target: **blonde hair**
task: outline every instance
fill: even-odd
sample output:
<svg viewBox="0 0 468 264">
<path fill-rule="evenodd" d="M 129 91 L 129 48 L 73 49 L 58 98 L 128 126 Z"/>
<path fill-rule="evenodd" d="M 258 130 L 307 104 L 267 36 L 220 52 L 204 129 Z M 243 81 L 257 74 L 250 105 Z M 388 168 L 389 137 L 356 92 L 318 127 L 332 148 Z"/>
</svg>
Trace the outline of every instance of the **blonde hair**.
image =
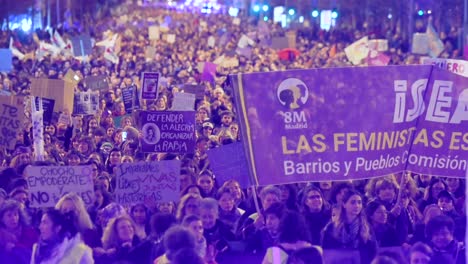
<svg viewBox="0 0 468 264">
<path fill-rule="evenodd" d="M 185 216 L 186 203 L 187 204 L 189 200 L 193 199 L 197 201 L 200 205 L 201 200 L 202 200 L 200 196 L 195 194 L 189 193 L 182 197 L 178 206 L 176 216 L 177 220 L 181 221 L 185 218 L 186 214 Z"/>
<path fill-rule="evenodd" d="M 103 233 L 102 242 L 104 250 L 105 249 L 109 249 L 118 247 L 120 241 L 117 230 L 117 226 L 120 221 L 122 221 L 126 220 L 130 222 L 134 230 L 135 230 L 135 224 L 129 215 L 125 214 L 116 217 L 110 220 Z"/>
<path fill-rule="evenodd" d="M 61 211 L 61 209 L 65 201 L 70 201 L 74 204 L 75 210 L 74 212 L 75 216 L 75 223 L 77 227 L 81 234 L 82 233 L 86 230 L 92 229 L 95 227 L 94 226 L 88 213 L 86 209 L 83 201 L 81 197 L 78 195 L 74 193 L 69 193 L 62 196 L 62 197 L 57 203 L 55 207 L 55 209 Z"/>
</svg>

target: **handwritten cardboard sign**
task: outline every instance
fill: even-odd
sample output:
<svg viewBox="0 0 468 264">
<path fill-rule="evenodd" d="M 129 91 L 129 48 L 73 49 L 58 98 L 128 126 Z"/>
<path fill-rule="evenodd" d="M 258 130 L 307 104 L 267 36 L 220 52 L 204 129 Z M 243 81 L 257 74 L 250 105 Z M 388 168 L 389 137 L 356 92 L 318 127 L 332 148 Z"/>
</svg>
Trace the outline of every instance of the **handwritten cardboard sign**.
<svg viewBox="0 0 468 264">
<path fill-rule="evenodd" d="M 92 205 L 94 198 L 94 194 L 92 174 L 92 168 L 89 166 L 28 166 L 25 171 L 29 188 L 30 200 L 30 206 L 36 208 L 53 207 L 63 195 L 72 192 L 78 194 L 86 205 Z"/>
<path fill-rule="evenodd" d="M 31 79 L 31 95 L 40 97 L 45 98 L 53 99 L 55 102 L 54 108 L 54 112 L 67 111 L 73 111 L 74 95 L 74 84 L 63 80 L 43 79 Z"/>
<path fill-rule="evenodd" d="M 352 44 L 345 48 L 345 53 L 349 61 L 353 63 L 354 65 L 358 65 L 361 64 L 362 60 L 368 57 L 369 52 L 368 43 L 368 37 L 364 37 L 359 40 L 353 43 Z"/>
<path fill-rule="evenodd" d="M 75 93 L 74 100 L 74 106 L 73 113 L 77 115 L 95 115 L 99 107 L 99 95 L 97 92 L 93 92 L 87 91 L 89 92 L 83 92 Z"/>
<path fill-rule="evenodd" d="M 13 56 L 12 51 L 9 49 L 0 49 L 0 72 L 10 72 L 13 68 L 12 62 Z"/>
<path fill-rule="evenodd" d="M 39 111 L 39 107 L 40 107 L 39 103 L 42 102 L 42 110 L 44 111 L 43 116 L 43 121 L 44 125 L 49 125 L 51 122 L 52 117 L 53 113 L 54 106 L 55 104 L 55 100 L 47 98 L 44 98 L 34 97 L 35 101 L 36 109 L 36 111 Z"/>
<path fill-rule="evenodd" d="M 460 60 L 448 59 L 432 58 L 424 57 L 426 58 L 421 58 L 422 64 L 425 64 L 434 65 L 438 67 L 452 72 L 459 75 L 463 76 L 468 77 L 468 61 Z"/>
<path fill-rule="evenodd" d="M 73 70 L 69 69 L 63 79 L 66 81 L 70 82 L 76 85 L 78 84 L 81 79 Z"/>
<path fill-rule="evenodd" d="M 195 94 L 177 92 L 177 93 L 174 94 L 174 99 L 173 101 L 171 110 L 186 111 L 194 111 L 196 96 L 195 98 Z"/>
<path fill-rule="evenodd" d="M 20 132 L 22 128 L 22 124 L 24 116 L 24 105 L 22 97 L 8 96 L 0 96 L 0 109 L 1 113 L 0 124 L 0 146 L 3 146 L 9 149 L 14 149 L 18 132 Z"/>
<path fill-rule="evenodd" d="M 140 113 L 140 124 L 142 124 L 141 133 L 142 131 L 141 143 L 143 152 L 181 153 L 194 153 L 196 139 L 195 134 L 195 111 L 156 111 L 152 112 L 146 111 Z"/>
<path fill-rule="evenodd" d="M 198 99 L 203 99 L 204 97 L 205 92 L 205 88 L 203 85 L 189 84 L 185 84 L 182 88 L 182 90 L 186 93 L 195 94 L 197 100 Z"/>
<path fill-rule="evenodd" d="M 208 150 L 208 157 L 210 162 L 210 166 L 216 178 L 217 182 L 220 186 L 225 182 L 229 180 L 234 179 L 238 181 L 242 188 L 246 188 L 250 186 L 250 181 L 247 161 L 242 144 L 243 143 L 237 142 L 228 145 L 224 145 L 219 147 Z"/>
<path fill-rule="evenodd" d="M 180 161 L 176 160 L 151 162 L 123 163 L 117 167 L 115 197 L 117 203 L 127 205 L 139 203 L 156 202 L 175 202 L 179 200 L 180 194 L 180 182 L 179 178 L 180 172 Z"/>
<path fill-rule="evenodd" d="M 107 90 L 109 89 L 109 85 L 107 77 L 104 75 L 101 75 L 97 76 L 89 76 L 85 78 L 84 83 L 85 81 L 85 86 L 90 90 Z"/>
<path fill-rule="evenodd" d="M 159 84 L 160 74 L 156 72 L 145 72 L 143 73 L 142 74 L 142 88 L 143 86 L 142 95 L 142 99 L 156 99 L 159 91 Z"/>
<path fill-rule="evenodd" d="M 424 55 L 428 54 L 429 50 L 429 39 L 426 33 L 416 33 L 413 35 L 412 48 L 412 53 L 417 54 Z"/>
<path fill-rule="evenodd" d="M 160 38 L 160 31 L 159 26 L 151 26 L 148 28 L 149 38 L 151 40 L 159 40 Z"/>
</svg>

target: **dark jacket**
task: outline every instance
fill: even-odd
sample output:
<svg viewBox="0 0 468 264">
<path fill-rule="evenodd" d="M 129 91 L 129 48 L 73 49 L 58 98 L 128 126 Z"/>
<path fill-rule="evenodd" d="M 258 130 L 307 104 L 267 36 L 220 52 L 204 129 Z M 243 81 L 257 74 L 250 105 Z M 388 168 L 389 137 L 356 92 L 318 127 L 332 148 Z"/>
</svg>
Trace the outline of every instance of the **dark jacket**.
<svg viewBox="0 0 468 264">
<path fill-rule="evenodd" d="M 204 231 L 204 235 L 207 241 L 207 245 L 211 244 L 216 243 L 219 241 L 231 241 L 235 240 L 235 236 L 234 235 L 230 230 L 230 228 L 219 220 L 216 220 L 216 223 L 214 227 L 210 229 L 205 229 Z"/>
<path fill-rule="evenodd" d="M 247 253 L 253 253 L 257 255 L 265 255 L 266 252 L 269 247 L 277 246 L 279 243 L 279 234 L 275 236 L 274 236 L 265 228 L 261 230 L 258 230 L 251 236 L 247 242 Z"/>
<path fill-rule="evenodd" d="M 311 235 L 311 243 L 315 245 L 319 245 L 321 240 L 321 235 L 322 231 L 331 219 L 331 211 L 327 209 L 321 209 L 323 210 L 317 213 L 305 212 L 303 214 L 305 218 L 309 228 Z"/>
<path fill-rule="evenodd" d="M 356 247 L 350 243 L 348 244 L 343 243 L 340 239 L 336 238 L 334 234 L 335 232 L 334 223 L 330 223 L 325 227 L 323 235 L 322 244 L 323 249 L 340 249 L 355 250 L 359 251 L 361 260 L 360 263 L 365 264 L 371 263 L 371 262 L 376 255 L 377 251 L 377 243 L 374 237 L 367 241 L 363 241 L 360 236 L 356 237 L 357 241 L 358 239 L 357 247 Z"/>
<path fill-rule="evenodd" d="M 373 231 L 375 235 L 379 247 L 390 247 L 401 246 L 401 244 L 395 228 L 388 224 L 379 224 L 373 226 Z"/>
<path fill-rule="evenodd" d="M 453 240 L 446 248 L 441 249 L 436 247 L 431 243 L 429 244 L 433 250 L 434 254 L 431 260 L 431 263 L 446 263 L 465 264 L 466 262 L 465 251 L 465 247 L 457 241 Z"/>
</svg>

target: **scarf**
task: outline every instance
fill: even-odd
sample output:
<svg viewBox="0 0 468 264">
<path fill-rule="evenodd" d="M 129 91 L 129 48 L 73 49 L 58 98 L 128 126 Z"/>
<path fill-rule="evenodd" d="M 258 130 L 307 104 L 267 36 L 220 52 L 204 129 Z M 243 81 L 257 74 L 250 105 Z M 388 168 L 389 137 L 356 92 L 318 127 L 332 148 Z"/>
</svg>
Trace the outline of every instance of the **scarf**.
<svg viewBox="0 0 468 264">
<path fill-rule="evenodd" d="M 347 225 L 345 224 L 342 229 L 341 232 L 341 242 L 346 245 L 350 245 L 353 248 L 357 248 L 359 243 L 359 236 L 358 238 L 360 227 L 360 222 L 359 218 L 357 218 Z"/>
</svg>

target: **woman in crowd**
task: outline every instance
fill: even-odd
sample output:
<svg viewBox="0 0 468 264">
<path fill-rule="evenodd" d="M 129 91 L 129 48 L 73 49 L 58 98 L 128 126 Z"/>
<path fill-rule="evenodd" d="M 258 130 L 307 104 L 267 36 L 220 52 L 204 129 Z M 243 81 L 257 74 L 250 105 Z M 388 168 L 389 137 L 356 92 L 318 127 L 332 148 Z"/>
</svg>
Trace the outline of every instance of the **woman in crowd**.
<svg viewBox="0 0 468 264">
<path fill-rule="evenodd" d="M 100 245 L 100 238 L 86 209 L 83 201 L 80 196 L 79 196 L 74 193 L 69 193 L 61 197 L 54 208 L 58 210 L 63 214 L 70 212 L 72 212 L 73 219 L 75 226 L 79 232 L 80 236 L 85 244 L 91 247 L 95 247 Z"/>
<path fill-rule="evenodd" d="M 29 219 L 26 213 L 20 203 L 14 200 L 6 200 L 0 207 L 0 253 L 4 253 L 4 258 L 18 261 L 25 261 L 25 257 L 28 258 L 31 254 L 32 246 L 38 240 L 38 235 L 34 228 L 29 225 Z"/>
<path fill-rule="evenodd" d="M 135 234 L 136 227 L 130 216 L 124 214 L 112 219 L 107 226 L 102 237 L 103 250 L 96 252 L 98 258 L 100 254 L 105 261 L 113 263 L 118 260 L 121 261 L 127 261 L 131 263 L 147 263 L 151 257 L 152 244 L 148 241 L 144 242 Z"/>
<path fill-rule="evenodd" d="M 175 215 L 176 209 L 176 204 L 173 202 L 161 202 L 156 205 L 157 212 L 158 212 L 166 214 L 170 214 Z"/>
<path fill-rule="evenodd" d="M 186 228 L 179 226 L 175 226 L 167 230 L 164 236 L 163 240 L 166 251 L 164 255 L 154 260 L 154 264 L 170 264 L 173 259 L 178 251 L 184 249 L 190 249 L 194 250 L 196 246 L 195 236 Z"/>
<path fill-rule="evenodd" d="M 358 250 L 361 257 L 361 263 L 370 263 L 376 253 L 377 248 L 377 244 L 369 224 L 363 211 L 363 200 L 362 195 L 355 191 L 348 191 L 343 196 L 341 208 L 336 220 L 328 224 L 325 228 L 322 241 L 322 245 L 324 249 L 339 249 Z"/>
<path fill-rule="evenodd" d="M 297 191 L 296 187 L 292 184 L 285 184 L 287 185 L 283 185 L 279 186 L 279 187 L 281 191 L 281 199 L 288 209 L 291 210 L 297 211 L 298 210 L 297 201 Z"/>
<path fill-rule="evenodd" d="M 63 263 L 90 264 L 94 263 L 92 252 L 90 248 L 83 243 L 75 226 L 73 212 L 63 214 L 59 211 L 54 209 L 49 209 L 42 217 L 41 223 L 39 227 L 40 231 L 40 238 L 38 243 L 34 244 L 31 260 L 31 264 L 44 264 Z"/>
<path fill-rule="evenodd" d="M 95 182 L 94 189 L 94 202 L 92 206 L 88 208 L 88 212 L 91 219 L 94 223 L 96 222 L 96 218 L 99 210 L 103 209 L 105 207 L 113 201 L 111 195 L 104 184 L 96 183 Z"/>
<path fill-rule="evenodd" d="M 465 247 L 463 243 L 459 243 L 454 237 L 455 224 L 451 218 L 445 215 L 441 215 L 435 217 L 429 221 L 426 227 L 426 233 L 428 238 L 430 242 L 429 244 L 431 247 L 434 254 L 432 258 L 432 263 L 448 263 L 445 261 L 449 261 L 449 263 L 462 264 L 466 264 Z"/>
<path fill-rule="evenodd" d="M 197 180 L 197 184 L 202 190 L 202 197 L 209 197 L 213 198 L 216 196 L 215 183 L 214 177 L 212 173 L 207 170 L 205 170 L 201 172 Z"/>
<path fill-rule="evenodd" d="M 339 182 L 341 183 L 334 184 L 330 192 L 330 201 L 332 205 L 337 204 L 337 205 L 341 205 L 344 194 L 350 190 L 352 190 L 354 189 L 353 185 L 348 182 Z"/>
<path fill-rule="evenodd" d="M 192 215 L 185 217 L 181 225 L 187 228 L 192 232 L 195 238 L 196 246 L 195 245 L 195 250 L 198 254 L 200 257 L 205 258 L 207 251 L 207 244 L 206 240 L 204 236 L 204 230 L 203 223 L 200 217 L 199 217 L 195 215 Z"/>
<path fill-rule="evenodd" d="M 388 223 L 388 212 L 385 205 L 378 201 L 374 201 L 369 203 L 366 207 L 366 213 L 378 244 L 381 247 L 387 247 L 400 246 L 395 228 Z"/>
<path fill-rule="evenodd" d="M 255 232 L 247 243 L 247 252 L 252 252 L 253 254 L 257 254 L 263 256 L 268 248 L 279 245 L 279 240 L 280 230 L 279 228 L 280 220 L 284 215 L 286 211 L 286 207 L 281 203 L 273 203 L 269 208 L 264 211 L 265 219 L 265 228 L 260 229 L 255 231 Z"/>
<path fill-rule="evenodd" d="M 234 200 L 234 196 L 228 188 L 223 187 L 219 189 L 216 197 L 218 201 L 219 207 L 219 220 L 225 224 L 230 228 L 231 232 L 235 233 L 237 229 L 238 222 L 241 217 L 245 211 L 236 207 Z"/>
<path fill-rule="evenodd" d="M 245 201 L 245 195 L 241 188 L 241 187 L 238 181 L 232 179 L 223 183 L 223 188 L 229 188 L 234 198 L 235 205 L 239 208 L 244 209 L 242 210 L 247 210 L 247 205 Z"/>
<path fill-rule="evenodd" d="M 328 203 L 324 198 L 322 194 L 321 190 L 314 186 L 310 186 L 305 188 L 302 200 L 302 209 L 301 211 L 305 218 L 309 228 L 311 235 L 311 240 L 312 244 L 319 245 L 321 240 L 321 233 L 323 229 L 330 220 L 331 218 L 331 209 Z"/>
<path fill-rule="evenodd" d="M 441 178 L 434 178 L 436 177 L 432 178 L 429 184 L 426 188 L 424 193 L 424 197 L 418 202 L 418 208 L 421 212 L 425 210 L 426 206 L 437 203 L 438 196 L 441 191 L 446 190 L 448 189 L 446 182 Z"/>
<path fill-rule="evenodd" d="M 141 203 L 140 203 L 131 207 L 130 214 L 135 224 L 135 232 L 138 237 L 142 240 L 144 240 L 147 236 L 147 235 L 150 231 L 149 221 L 150 219 L 149 211 L 145 205 Z"/>
<path fill-rule="evenodd" d="M 310 244 L 310 233 L 308 232 L 306 224 L 303 216 L 296 212 L 292 211 L 287 211 L 281 219 L 279 226 L 279 234 L 280 232 L 279 241 L 279 245 L 268 248 L 268 249 L 262 262 L 262 264 L 266 264 L 287 263 L 289 256 L 295 252 L 302 249 L 312 247 L 312 244 Z"/>
<path fill-rule="evenodd" d="M 200 203 L 200 217 L 202 220 L 204 231 L 204 235 L 207 241 L 208 245 L 217 244 L 216 246 L 223 250 L 226 248 L 219 246 L 220 245 L 227 247 L 227 242 L 235 240 L 235 236 L 230 230 L 229 226 L 228 226 L 219 220 L 219 207 L 218 203 L 215 199 L 211 198 L 204 198 Z"/>
<path fill-rule="evenodd" d="M 185 194 L 180 200 L 180 202 L 178 206 L 176 217 L 179 222 L 181 222 L 186 216 L 191 215 L 199 215 L 199 210 L 201 199 L 201 197 L 197 195 L 191 194 Z"/>
</svg>

